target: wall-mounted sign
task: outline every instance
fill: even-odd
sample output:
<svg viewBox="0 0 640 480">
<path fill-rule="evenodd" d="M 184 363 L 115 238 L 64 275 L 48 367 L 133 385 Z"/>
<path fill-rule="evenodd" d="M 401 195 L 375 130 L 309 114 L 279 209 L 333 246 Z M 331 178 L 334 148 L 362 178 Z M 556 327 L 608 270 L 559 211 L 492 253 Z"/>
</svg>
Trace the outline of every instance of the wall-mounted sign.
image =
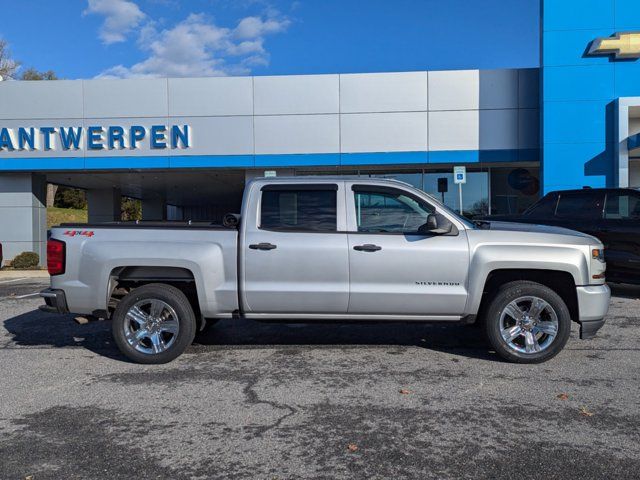
<svg viewBox="0 0 640 480">
<path fill-rule="evenodd" d="M 61 127 L 49 126 L 9 128 L 0 126 L 0 151 L 20 151 L 78 150 L 85 146 L 87 150 L 115 150 L 136 149 L 144 145 L 154 149 L 186 149 L 190 147 L 190 129 L 188 125 L 154 125 L 149 127 L 134 125 L 129 127 L 96 125 L 83 127 Z"/>
<path fill-rule="evenodd" d="M 624 32 L 618 33 L 611 37 L 604 37 L 596 38 L 592 43 L 588 53 L 590 55 L 613 55 L 617 59 L 635 59 L 640 58 L 640 32 Z"/>
</svg>

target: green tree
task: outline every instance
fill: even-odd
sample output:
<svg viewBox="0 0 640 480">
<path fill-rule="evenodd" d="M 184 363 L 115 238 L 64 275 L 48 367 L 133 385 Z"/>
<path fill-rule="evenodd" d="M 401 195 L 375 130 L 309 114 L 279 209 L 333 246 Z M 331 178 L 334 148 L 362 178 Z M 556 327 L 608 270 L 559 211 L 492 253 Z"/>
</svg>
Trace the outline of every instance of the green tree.
<svg viewBox="0 0 640 480">
<path fill-rule="evenodd" d="M 3 79 L 10 79 L 14 78 L 14 76 L 20 65 L 20 63 L 12 59 L 9 51 L 7 41 L 0 39 L 0 76 Z"/>
<path fill-rule="evenodd" d="M 122 197 L 121 208 L 121 217 L 123 221 L 133 221 L 142 219 L 142 202 L 137 199 L 126 197 Z"/>
<path fill-rule="evenodd" d="M 51 70 L 41 72 L 32 67 L 27 69 L 22 73 L 21 78 L 23 80 L 29 81 L 50 80 L 57 80 L 59 79 L 55 72 Z"/>
<path fill-rule="evenodd" d="M 87 205 L 86 194 L 83 190 L 60 186 L 55 193 L 54 206 L 60 208 L 67 208 L 84 210 L 87 209 Z"/>
</svg>

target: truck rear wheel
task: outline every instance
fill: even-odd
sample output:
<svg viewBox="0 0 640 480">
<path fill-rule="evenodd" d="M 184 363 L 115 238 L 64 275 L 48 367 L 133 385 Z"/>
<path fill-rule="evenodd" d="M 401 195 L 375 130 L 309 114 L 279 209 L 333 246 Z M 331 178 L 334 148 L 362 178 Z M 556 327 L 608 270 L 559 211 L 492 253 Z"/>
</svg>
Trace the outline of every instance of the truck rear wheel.
<svg viewBox="0 0 640 480">
<path fill-rule="evenodd" d="M 488 340 L 497 353 L 505 360 L 517 363 L 540 363 L 551 359 L 563 349 L 569 337 L 571 326 L 570 312 L 561 297 L 549 287 L 530 281 L 515 281 L 504 285 L 500 288 L 487 309 L 484 320 L 484 327 Z"/>
<path fill-rule="evenodd" d="M 120 301 L 113 315 L 112 329 L 113 337 L 121 352 L 134 362 L 148 364 L 160 364 L 170 362 L 179 356 L 193 341 L 196 328 L 195 315 L 189 301 L 183 292 L 172 286 L 164 284 L 148 284 L 133 290 Z"/>
</svg>

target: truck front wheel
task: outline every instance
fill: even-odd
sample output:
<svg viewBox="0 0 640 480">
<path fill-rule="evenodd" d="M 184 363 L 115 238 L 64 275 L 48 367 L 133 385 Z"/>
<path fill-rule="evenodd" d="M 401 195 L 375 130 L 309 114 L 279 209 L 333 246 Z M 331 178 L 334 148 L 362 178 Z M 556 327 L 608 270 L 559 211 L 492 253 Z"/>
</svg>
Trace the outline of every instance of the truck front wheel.
<svg viewBox="0 0 640 480">
<path fill-rule="evenodd" d="M 570 312 L 562 298 L 549 287 L 530 281 L 515 281 L 504 285 L 500 288 L 486 310 L 484 326 L 488 340 L 497 353 L 505 360 L 518 363 L 540 363 L 550 359 L 560 352 L 568 340 L 571 328 Z"/>
<path fill-rule="evenodd" d="M 148 284 L 134 290 L 120 301 L 113 315 L 112 328 L 113 337 L 121 352 L 136 363 L 159 364 L 170 362 L 179 356 L 193 341 L 196 328 L 195 316 L 189 301 L 183 292 L 172 286 L 164 284 Z"/>
</svg>

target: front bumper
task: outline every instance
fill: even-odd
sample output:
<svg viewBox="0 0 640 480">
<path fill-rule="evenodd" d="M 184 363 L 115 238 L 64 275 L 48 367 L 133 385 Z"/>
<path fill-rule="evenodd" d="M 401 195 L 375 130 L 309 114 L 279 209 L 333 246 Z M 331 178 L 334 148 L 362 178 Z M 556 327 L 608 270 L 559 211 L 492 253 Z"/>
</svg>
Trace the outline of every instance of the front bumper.
<svg viewBox="0 0 640 480">
<path fill-rule="evenodd" d="M 50 313 L 57 313 L 64 314 L 69 312 L 64 291 L 55 289 L 49 289 L 44 290 L 40 292 L 40 296 L 45 299 L 45 305 L 42 305 L 38 308 L 42 311 Z"/>
<path fill-rule="evenodd" d="M 580 333 L 580 339 L 585 339 L 592 338 L 605 323 L 605 317 L 609 308 L 611 293 L 609 286 L 605 285 L 587 286 L 576 287 L 579 313 Z"/>
</svg>

